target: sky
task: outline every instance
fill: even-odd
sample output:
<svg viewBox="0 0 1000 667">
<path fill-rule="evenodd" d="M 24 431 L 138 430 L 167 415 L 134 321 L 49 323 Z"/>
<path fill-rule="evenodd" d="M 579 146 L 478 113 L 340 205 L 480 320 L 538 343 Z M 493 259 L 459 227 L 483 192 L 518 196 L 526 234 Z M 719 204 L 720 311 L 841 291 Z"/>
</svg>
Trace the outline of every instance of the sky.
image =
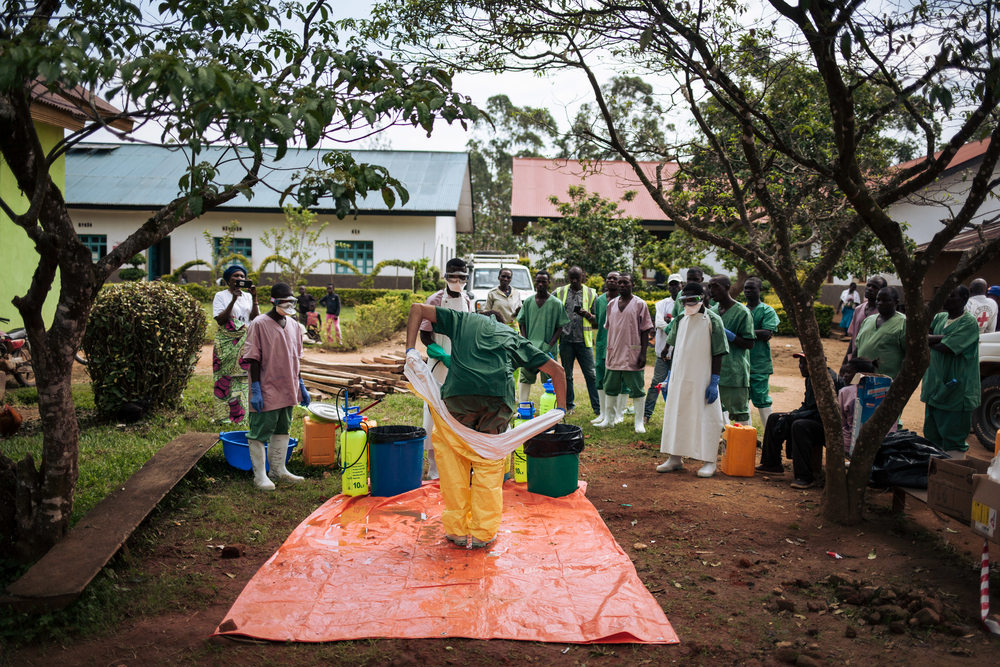
<svg viewBox="0 0 1000 667">
<path fill-rule="evenodd" d="M 500 94 L 507 95 L 514 105 L 547 108 L 562 130 L 568 128 L 580 105 L 592 100 L 591 86 L 583 73 L 573 70 L 560 72 L 554 76 L 542 76 L 525 72 L 506 73 L 500 75 L 459 73 L 453 79 L 453 89 L 469 97 L 476 106 L 485 110 L 489 97 Z M 471 135 L 458 123 L 449 124 L 442 120 L 438 120 L 430 137 L 419 127 L 389 127 L 375 137 L 348 144 L 348 148 L 375 148 L 399 150 L 464 151 Z M 335 19 L 354 18 L 367 18 L 373 3 L 369 0 L 357 0 L 351 3 L 341 2 L 332 3 Z M 160 133 L 156 127 L 148 127 L 138 131 L 137 136 L 147 141 L 160 143 Z M 609 80 L 616 72 L 616 68 L 605 66 L 594 68 L 601 83 Z M 120 139 L 101 130 L 87 141 L 118 143 Z M 342 145 L 324 141 L 323 146 L 328 148 Z M 112 99 L 111 102 L 121 108 L 121 102 Z"/>
</svg>

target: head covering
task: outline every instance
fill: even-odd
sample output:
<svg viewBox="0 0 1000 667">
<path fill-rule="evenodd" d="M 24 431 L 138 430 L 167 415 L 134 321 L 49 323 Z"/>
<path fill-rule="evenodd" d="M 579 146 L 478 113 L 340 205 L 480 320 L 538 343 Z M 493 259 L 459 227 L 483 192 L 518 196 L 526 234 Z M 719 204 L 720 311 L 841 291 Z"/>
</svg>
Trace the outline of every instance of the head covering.
<svg viewBox="0 0 1000 667">
<path fill-rule="evenodd" d="M 234 273 L 238 271 L 242 271 L 246 276 L 246 270 L 243 266 L 238 264 L 234 264 L 226 269 L 223 275 L 223 280 L 227 283 Z"/>
<path fill-rule="evenodd" d="M 680 274 L 676 273 L 672 273 L 668 278 L 667 283 L 675 282 L 682 283 L 684 282 Z"/>
<path fill-rule="evenodd" d="M 682 294 L 689 296 L 699 296 L 704 295 L 704 288 L 701 283 L 689 282 L 684 286 L 682 290 Z"/>
<path fill-rule="evenodd" d="M 992 286 L 988 289 L 987 294 L 1000 298 L 1000 286 Z"/>
</svg>

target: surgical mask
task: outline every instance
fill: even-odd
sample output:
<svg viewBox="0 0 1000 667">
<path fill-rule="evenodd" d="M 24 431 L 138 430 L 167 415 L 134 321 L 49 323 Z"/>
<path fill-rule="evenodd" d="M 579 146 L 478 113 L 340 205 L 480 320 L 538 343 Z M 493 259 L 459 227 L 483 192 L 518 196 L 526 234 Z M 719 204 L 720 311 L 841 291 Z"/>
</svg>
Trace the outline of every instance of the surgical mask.
<svg viewBox="0 0 1000 667">
<path fill-rule="evenodd" d="M 296 313 L 296 300 L 291 300 L 289 301 L 272 299 L 272 303 L 286 316 L 294 316 Z"/>
<path fill-rule="evenodd" d="M 449 288 L 452 292 L 459 292 L 463 291 L 468 281 L 464 279 L 447 279 L 446 281 Z"/>
<path fill-rule="evenodd" d="M 693 316 L 699 313 L 701 307 L 701 303 L 696 302 L 692 304 L 684 303 L 684 309 L 685 315 L 689 316 Z"/>
</svg>

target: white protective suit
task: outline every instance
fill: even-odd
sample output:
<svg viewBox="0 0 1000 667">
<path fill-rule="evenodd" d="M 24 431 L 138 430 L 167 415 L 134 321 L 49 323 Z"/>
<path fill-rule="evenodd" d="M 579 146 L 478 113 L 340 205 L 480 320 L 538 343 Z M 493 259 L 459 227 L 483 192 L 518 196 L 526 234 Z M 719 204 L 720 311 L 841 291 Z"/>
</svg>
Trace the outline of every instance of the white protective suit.
<svg viewBox="0 0 1000 667">
<path fill-rule="evenodd" d="M 687 457 L 702 461 L 714 463 L 717 459 L 720 437 L 725 425 L 720 398 L 710 404 L 706 403 L 705 392 L 710 383 L 712 362 L 711 343 L 711 321 L 707 312 L 691 316 L 686 315 L 676 323 L 677 331 L 664 414 L 660 452 L 671 455 Z"/>
</svg>

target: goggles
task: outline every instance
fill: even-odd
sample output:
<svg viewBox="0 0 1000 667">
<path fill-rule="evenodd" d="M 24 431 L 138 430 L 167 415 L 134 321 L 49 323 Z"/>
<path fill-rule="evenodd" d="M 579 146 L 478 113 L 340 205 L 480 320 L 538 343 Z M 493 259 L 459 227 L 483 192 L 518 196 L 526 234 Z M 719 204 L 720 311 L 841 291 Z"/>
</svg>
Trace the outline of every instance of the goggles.
<svg viewBox="0 0 1000 667">
<path fill-rule="evenodd" d="M 693 305 L 701 302 L 703 296 L 697 295 L 680 296 L 678 299 L 682 305 Z"/>
<path fill-rule="evenodd" d="M 295 297 L 284 297 L 277 299 L 272 299 L 272 302 L 278 306 L 287 305 L 293 305 L 297 303 L 298 299 Z"/>
<path fill-rule="evenodd" d="M 468 273 L 453 272 L 451 273 L 447 273 L 445 277 L 446 281 L 466 281 L 468 277 Z"/>
</svg>

